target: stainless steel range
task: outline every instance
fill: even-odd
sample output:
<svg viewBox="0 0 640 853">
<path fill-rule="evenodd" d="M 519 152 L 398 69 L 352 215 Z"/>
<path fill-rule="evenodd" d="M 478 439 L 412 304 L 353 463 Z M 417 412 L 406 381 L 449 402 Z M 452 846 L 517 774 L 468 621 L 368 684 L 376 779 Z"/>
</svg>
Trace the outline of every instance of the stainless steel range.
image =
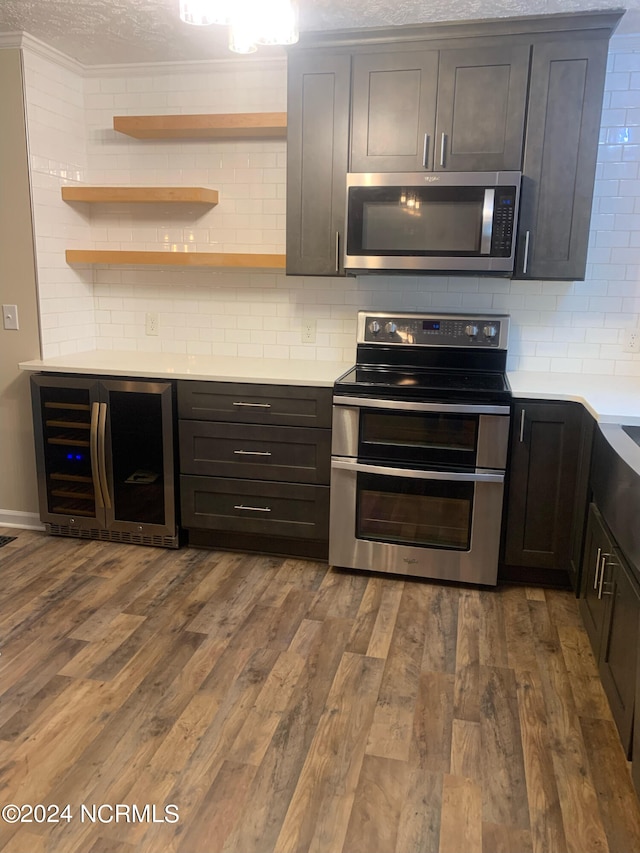
<svg viewBox="0 0 640 853">
<path fill-rule="evenodd" d="M 487 585 L 496 584 L 510 415 L 510 388 L 505 374 L 509 316 L 359 312 L 356 366 L 337 381 L 334 388 L 329 562 L 335 566 Z"/>
</svg>

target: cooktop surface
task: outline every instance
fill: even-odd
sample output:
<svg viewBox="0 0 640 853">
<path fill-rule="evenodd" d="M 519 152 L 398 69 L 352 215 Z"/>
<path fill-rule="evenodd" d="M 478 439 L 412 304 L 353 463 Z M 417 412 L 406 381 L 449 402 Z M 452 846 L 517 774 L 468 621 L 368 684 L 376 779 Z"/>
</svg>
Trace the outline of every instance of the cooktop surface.
<svg viewBox="0 0 640 853">
<path fill-rule="evenodd" d="M 506 375 L 500 372 L 441 370 L 432 369 L 426 370 L 383 368 L 368 366 L 356 366 L 336 382 L 333 392 L 341 396 L 353 396 L 417 401 L 452 400 L 463 402 L 508 402 L 512 393 Z"/>
</svg>

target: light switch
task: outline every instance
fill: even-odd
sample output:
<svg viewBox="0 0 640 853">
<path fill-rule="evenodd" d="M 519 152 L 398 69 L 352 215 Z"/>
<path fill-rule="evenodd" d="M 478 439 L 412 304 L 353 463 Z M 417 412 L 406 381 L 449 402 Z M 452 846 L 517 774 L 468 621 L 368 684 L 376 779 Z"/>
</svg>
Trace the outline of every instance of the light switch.
<svg viewBox="0 0 640 853">
<path fill-rule="evenodd" d="M 4 330 L 18 330 L 19 328 L 17 305 L 2 305 L 3 320 Z"/>
</svg>

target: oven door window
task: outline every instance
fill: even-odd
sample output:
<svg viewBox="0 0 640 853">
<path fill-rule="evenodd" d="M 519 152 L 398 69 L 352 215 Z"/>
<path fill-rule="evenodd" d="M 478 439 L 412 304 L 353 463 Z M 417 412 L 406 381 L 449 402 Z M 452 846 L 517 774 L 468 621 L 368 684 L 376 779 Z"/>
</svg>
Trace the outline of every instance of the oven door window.
<svg viewBox="0 0 640 853">
<path fill-rule="evenodd" d="M 478 415 L 463 415 L 404 412 L 400 413 L 375 410 L 362 410 L 360 417 L 360 436 L 358 452 L 359 459 L 403 463 L 417 463 L 421 465 L 447 465 L 474 468 L 476 460 Z"/>
<path fill-rule="evenodd" d="M 469 551 L 471 543 L 471 525 L 474 496 L 474 483 L 423 479 L 358 473 L 357 480 L 356 538 L 405 545 L 452 550 Z"/>
</svg>

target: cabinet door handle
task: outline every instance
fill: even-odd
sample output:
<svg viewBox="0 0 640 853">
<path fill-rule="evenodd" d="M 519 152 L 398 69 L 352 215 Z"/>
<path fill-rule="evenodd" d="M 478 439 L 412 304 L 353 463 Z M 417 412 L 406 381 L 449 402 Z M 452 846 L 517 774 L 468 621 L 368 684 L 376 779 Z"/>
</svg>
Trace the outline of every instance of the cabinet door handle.
<svg viewBox="0 0 640 853">
<path fill-rule="evenodd" d="M 240 402 L 233 402 L 233 406 L 239 407 L 266 408 L 271 408 L 271 404 L 267 403 L 262 403 Z"/>
<path fill-rule="evenodd" d="M 261 451 L 239 450 L 234 450 L 233 453 L 237 455 L 247 455 L 265 457 L 270 457 L 273 453 L 266 451 Z"/>
<path fill-rule="evenodd" d="M 598 599 L 602 599 L 602 594 L 605 568 L 606 564 L 606 558 L 610 556 L 610 554 L 603 553 L 601 557 L 600 566 L 600 576 L 598 588 Z"/>
<path fill-rule="evenodd" d="M 527 274 L 528 264 L 528 260 L 530 241 L 530 231 L 525 231 L 525 245 L 524 254 L 522 274 Z"/>
<path fill-rule="evenodd" d="M 441 136 L 440 157 L 440 166 L 443 167 L 445 166 L 445 162 L 446 140 L 446 134 L 443 132 Z"/>
<path fill-rule="evenodd" d="M 599 574 L 600 558 L 602 551 L 601 547 L 598 547 L 595 565 L 594 582 L 593 586 L 594 590 L 597 589 L 598 584 Z"/>
<path fill-rule="evenodd" d="M 335 251 L 335 272 L 339 274 L 340 268 L 340 232 L 336 230 Z"/>
<path fill-rule="evenodd" d="M 425 133 L 424 135 L 423 156 L 423 165 L 426 170 L 428 168 L 427 164 L 428 154 L 429 138 L 429 134 Z"/>
<path fill-rule="evenodd" d="M 234 505 L 234 509 L 238 510 L 247 511 L 267 512 L 271 512 L 271 507 L 261 507 L 242 505 Z"/>
<path fill-rule="evenodd" d="M 524 434 L 525 420 L 526 410 L 523 408 L 521 411 L 520 427 L 519 436 L 519 441 L 521 444 L 524 440 Z"/>
<path fill-rule="evenodd" d="M 106 427 L 107 407 L 107 403 L 99 403 L 98 428 L 98 472 L 101 484 L 105 507 L 110 510 L 112 507 L 108 484 L 106 469 Z"/>
<path fill-rule="evenodd" d="M 90 442 L 91 473 L 93 482 L 94 492 L 97 508 L 104 509 L 104 501 L 100 481 L 99 472 L 98 447 L 99 403 L 93 401 L 91 409 Z"/>
</svg>

